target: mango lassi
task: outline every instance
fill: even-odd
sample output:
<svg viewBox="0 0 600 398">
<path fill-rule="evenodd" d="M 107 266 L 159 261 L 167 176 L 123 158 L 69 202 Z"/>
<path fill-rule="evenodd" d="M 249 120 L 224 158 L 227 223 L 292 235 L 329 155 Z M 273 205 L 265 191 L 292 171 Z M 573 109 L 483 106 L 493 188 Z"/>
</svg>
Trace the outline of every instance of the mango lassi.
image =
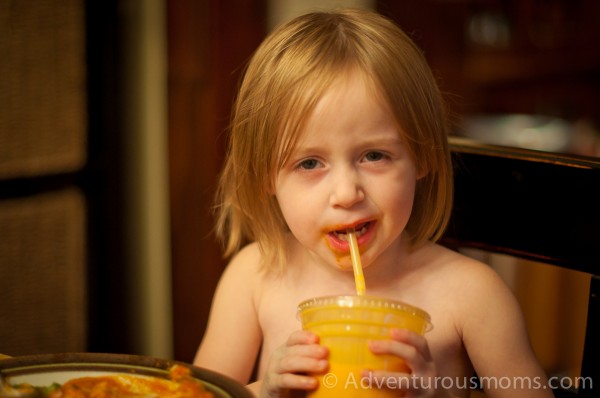
<svg viewBox="0 0 600 398">
<path fill-rule="evenodd" d="M 329 357 L 330 367 L 327 374 L 318 376 L 319 388 L 307 395 L 312 398 L 355 397 L 366 397 L 373 398 L 397 396 L 398 391 L 377 388 L 373 382 L 362 380 L 362 370 L 386 370 L 405 373 L 409 371 L 401 358 L 388 355 L 375 355 L 368 349 L 368 341 L 378 339 L 389 339 L 391 328 L 408 329 L 423 335 L 431 326 L 429 316 L 425 311 L 402 302 L 369 296 L 331 296 L 310 299 L 299 304 L 298 309 L 303 328 L 313 332 L 320 337 L 320 343 L 328 348 L 330 353 Z"/>
</svg>

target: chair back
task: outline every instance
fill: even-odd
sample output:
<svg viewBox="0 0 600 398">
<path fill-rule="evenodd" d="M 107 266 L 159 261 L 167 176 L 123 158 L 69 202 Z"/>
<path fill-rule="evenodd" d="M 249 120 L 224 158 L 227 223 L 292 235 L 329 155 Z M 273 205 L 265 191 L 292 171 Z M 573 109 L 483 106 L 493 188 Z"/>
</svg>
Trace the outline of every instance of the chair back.
<svg viewBox="0 0 600 398">
<path fill-rule="evenodd" d="M 600 386 L 599 367 L 593 363 L 600 358 L 600 346 L 598 340 L 600 332 L 600 163 L 598 159 L 482 144 L 453 136 L 450 140 L 450 148 L 453 158 L 455 178 L 455 194 L 453 212 L 450 224 L 441 243 L 453 248 L 475 248 L 494 253 L 501 253 L 554 265 L 591 274 L 586 331 L 580 380 L 588 382 L 580 384 L 579 390 L 555 390 L 555 396 L 591 397 Z"/>
</svg>

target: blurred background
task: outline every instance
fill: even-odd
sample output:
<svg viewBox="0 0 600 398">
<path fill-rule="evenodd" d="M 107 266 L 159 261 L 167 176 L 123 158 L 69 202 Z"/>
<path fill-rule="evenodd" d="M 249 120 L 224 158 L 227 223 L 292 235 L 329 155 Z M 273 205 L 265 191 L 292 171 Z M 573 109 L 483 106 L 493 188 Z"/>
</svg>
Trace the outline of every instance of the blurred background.
<svg viewBox="0 0 600 398">
<path fill-rule="evenodd" d="M 40 0 L 34 2 L 0 0 L 0 281 L 0 352 L 10 355 L 73 351 L 115 352 L 151 355 L 191 362 L 204 331 L 214 289 L 225 264 L 213 235 L 212 201 L 222 160 L 230 109 L 243 66 L 262 39 L 275 25 L 313 8 L 348 6 L 375 9 L 397 21 L 423 50 L 452 109 L 456 135 L 469 136 L 486 142 L 600 157 L 600 2 L 593 0 L 361 0 L 350 1 L 262 0 Z M 534 346 L 545 367 L 552 372 L 577 372 L 581 352 L 563 349 L 563 340 L 583 341 L 589 275 L 568 272 L 540 264 L 521 267 L 520 260 L 483 253 L 469 253 L 493 264 L 516 292 L 526 312 Z M 569 321 L 560 321 L 551 305 L 570 303 Z"/>
</svg>

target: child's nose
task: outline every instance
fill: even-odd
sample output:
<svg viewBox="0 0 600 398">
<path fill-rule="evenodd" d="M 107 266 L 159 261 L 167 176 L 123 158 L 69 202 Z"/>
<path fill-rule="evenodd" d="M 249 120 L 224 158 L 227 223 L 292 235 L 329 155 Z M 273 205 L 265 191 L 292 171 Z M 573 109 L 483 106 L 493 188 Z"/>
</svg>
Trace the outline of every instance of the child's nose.
<svg viewBox="0 0 600 398">
<path fill-rule="evenodd" d="M 348 208 L 360 202 L 364 199 L 365 195 L 356 172 L 351 170 L 346 169 L 337 173 L 333 179 L 333 185 L 330 197 L 330 206 Z"/>
</svg>

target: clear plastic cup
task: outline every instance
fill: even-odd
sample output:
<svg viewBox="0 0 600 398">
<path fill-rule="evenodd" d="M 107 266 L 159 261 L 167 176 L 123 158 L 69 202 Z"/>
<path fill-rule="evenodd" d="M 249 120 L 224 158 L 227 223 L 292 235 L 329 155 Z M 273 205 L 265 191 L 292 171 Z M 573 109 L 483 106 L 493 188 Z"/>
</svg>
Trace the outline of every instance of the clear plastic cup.
<svg viewBox="0 0 600 398">
<path fill-rule="evenodd" d="M 388 383 L 387 388 L 377 388 L 375 380 L 363 380 L 361 374 L 363 370 L 383 370 L 405 373 L 409 371 L 403 359 L 389 355 L 375 355 L 368 348 L 368 341 L 390 339 L 390 329 L 408 329 L 422 335 L 431 329 L 430 316 L 423 310 L 399 301 L 367 296 L 330 296 L 310 299 L 298 304 L 298 314 L 304 330 L 312 331 L 319 336 L 321 344 L 329 348 L 329 371 L 324 375 L 316 375 L 319 380 L 319 387 L 307 395 L 312 398 L 349 397 L 398 397 L 398 390 L 394 391 L 394 386 Z"/>
</svg>

